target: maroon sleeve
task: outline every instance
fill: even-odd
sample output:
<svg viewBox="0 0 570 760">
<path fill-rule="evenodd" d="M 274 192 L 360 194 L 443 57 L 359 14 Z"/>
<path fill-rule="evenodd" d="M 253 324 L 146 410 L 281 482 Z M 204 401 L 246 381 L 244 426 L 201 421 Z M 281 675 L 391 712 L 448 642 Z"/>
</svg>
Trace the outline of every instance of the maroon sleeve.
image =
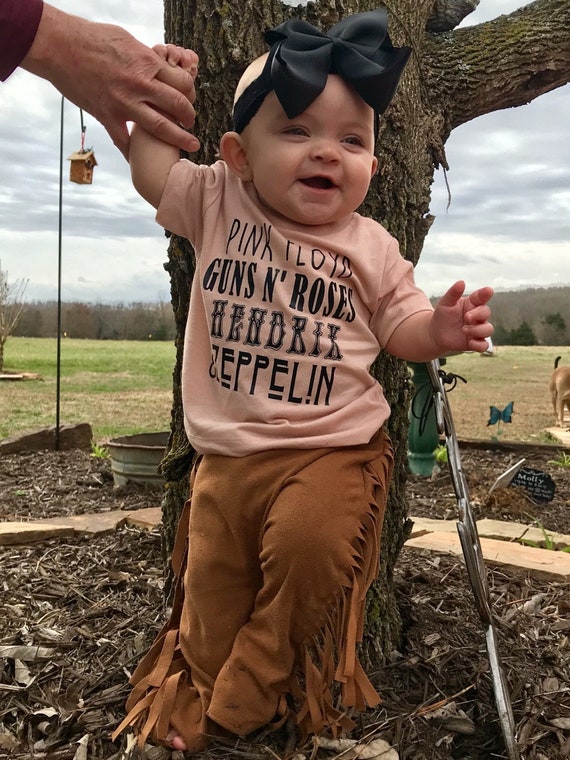
<svg viewBox="0 0 570 760">
<path fill-rule="evenodd" d="M 4 81 L 22 61 L 30 48 L 35 37 L 43 10 L 43 0 L 0 0 L 0 80 Z"/>
</svg>

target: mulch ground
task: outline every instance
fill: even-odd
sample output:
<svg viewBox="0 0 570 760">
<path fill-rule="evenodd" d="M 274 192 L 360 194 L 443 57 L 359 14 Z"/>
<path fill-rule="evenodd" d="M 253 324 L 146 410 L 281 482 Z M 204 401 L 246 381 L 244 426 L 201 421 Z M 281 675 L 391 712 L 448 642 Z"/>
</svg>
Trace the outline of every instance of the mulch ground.
<svg viewBox="0 0 570 760">
<path fill-rule="evenodd" d="M 144 757 L 109 739 L 122 716 L 129 674 L 152 641 L 165 617 L 160 533 L 123 528 L 113 534 L 92 539 L 61 539 L 25 546 L 0 548 L 0 758 L 62 760 L 116 760 Z M 403 550 L 394 578 L 404 623 L 404 636 L 398 651 L 391 652 L 372 678 L 384 699 L 380 707 L 364 716 L 355 737 L 381 737 L 395 747 L 401 760 L 483 760 L 505 757 L 489 675 L 484 633 L 461 560 L 429 553 Z M 551 583 L 492 568 L 488 575 L 503 666 L 509 684 L 521 753 L 524 760 L 553 760 L 570 757 L 570 584 Z M 132 486 L 114 489 L 108 462 L 79 451 L 25 453 L 0 458 L 0 520 L 25 519 L 159 505 L 161 491 Z M 461 455 L 476 516 L 527 522 L 535 520 L 546 529 L 570 534 L 570 469 L 552 464 L 556 451 L 491 451 L 466 448 Z M 446 467 L 432 478 L 409 477 L 410 514 L 442 518 L 456 517 L 455 498 Z M 529 466 L 550 473 L 557 485 L 554 500 L 539 507 L 514 488 L 487 496 L 494 479 L 523 456 Z M 213 746 L 203 758 L 283 758 L 285 737 L 275 735 Z M 300 749 L 307 760 L 336 757 L 348 760 L 349 755 L 309 745 Z M 158 747 L 143 756 L 154 760 L 176 760 L 176 753 Z"/>
</svg>

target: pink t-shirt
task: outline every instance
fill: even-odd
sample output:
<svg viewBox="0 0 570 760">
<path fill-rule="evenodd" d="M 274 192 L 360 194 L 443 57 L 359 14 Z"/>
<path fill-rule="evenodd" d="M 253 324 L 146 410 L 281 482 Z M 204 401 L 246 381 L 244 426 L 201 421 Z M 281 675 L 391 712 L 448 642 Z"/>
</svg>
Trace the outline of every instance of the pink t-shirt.
<svg viewBox="0 0 570 760">
<path fill-rule="evenodd" d="M 414 285 L 412 265 L 401 257 L 396 240 L 377 222 L 353 213 L 335 225 L 310 227 L 296 224 L 261 206 L 253 185 L 236 179 L 221 160 L 208 168 L 182 159 L 171 169 L 156 220 L 169 231 L 188 238 L 196 250 L 197 262 L 185 337 L 182 384 L 186 432 L 196 452 L 240 456 L 268 449 L 337 447 L 367 443 L 391 413 L 380 386 L 368 372 L 381 347 L 385 346 L 395 328 L 411 314 L 432 308 L 426 295 Z"/>
</svg>

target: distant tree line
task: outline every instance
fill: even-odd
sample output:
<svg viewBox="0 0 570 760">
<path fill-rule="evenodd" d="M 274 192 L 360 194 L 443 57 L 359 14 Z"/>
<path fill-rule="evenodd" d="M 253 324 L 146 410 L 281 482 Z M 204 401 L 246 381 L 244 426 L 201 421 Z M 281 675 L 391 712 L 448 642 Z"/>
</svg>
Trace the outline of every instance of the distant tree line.
<svg viewBox="0 0 570 760">
<path fill-rule="evenodd" d="M 144 303 L 138 302 L 111 305 L 75 302 L 64 302 L 61 307 L 61 333 L 66 337 L 88 339 L 115 340 L 142 340 L 173 341 L 176 333 L 173 312 L 170 303 Z M 35 302 L 26 303 L 12 336 L 31 337 L 57 337 L 57 301 Z"/>
<path fill-rule="evenodd" d="M 512 345 L 543 345 L 562 346 L 570 345 L 570 287 L 553 287 L 551 288 L 538 288 L 496 293 L 492 300 L 493 320 L 495 327 L 494 339 L 497 344 Z"/>
<path fill-rule="evenodd" d="M 496 292 L 491 302 L 493 324 L 495 328 L 493 342 L 497 345 L 537 345 L 566 346 L 570 345 L 570 287 L 534 288 L 516 291 Z"/>
<path fill-rule="evenodd" d="M 496 292 L 491 303 L 493 314 L 492 320 L 495 327 L 494 341 L 495 345 L 570 345 L 570 286 L 565 287 L 537 288 L 516 291 Z M 97 303 L 66 302 L 62 304 L 62 333 L 66 336 L 76 338 L 128 340 L 174 340 L 176 331 L 171 303 L 151 303 L 137 302 L 109 305 Z M 36 301 L 25 304 L 17 324 L 12 333 L 14 336 L 37 337 L 55 337 L 57 333 L 57 303 L 53 301 L 42 302 Z"/>
</svg>

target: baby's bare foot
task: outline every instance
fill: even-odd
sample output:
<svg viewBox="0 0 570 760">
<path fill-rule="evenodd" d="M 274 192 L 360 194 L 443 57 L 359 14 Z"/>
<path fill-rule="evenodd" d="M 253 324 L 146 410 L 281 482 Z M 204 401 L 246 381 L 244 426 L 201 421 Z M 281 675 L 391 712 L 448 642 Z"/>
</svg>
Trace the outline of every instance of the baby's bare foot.
<svg viewBox="0 0 570 760">
<path fill-rule="evenodd" d="M 168 734 L 166 738 L 167 741 L 173 749 L 183 751 L 187 751 L 187 746 L 181 736 L 173 729 L 171 729 Z"/>
</svg>

